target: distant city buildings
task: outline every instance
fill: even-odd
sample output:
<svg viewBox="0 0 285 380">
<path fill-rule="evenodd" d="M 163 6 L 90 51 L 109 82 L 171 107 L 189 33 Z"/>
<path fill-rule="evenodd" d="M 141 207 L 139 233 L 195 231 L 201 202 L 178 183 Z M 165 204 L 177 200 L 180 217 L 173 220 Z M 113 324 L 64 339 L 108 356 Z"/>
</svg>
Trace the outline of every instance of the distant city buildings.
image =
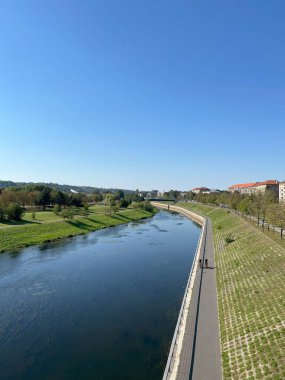
<svg viewBox="0 0 285 380">
<path fill-rule="evenodd" d="M 202 193 L 205 192 L 209 192 L 210 190 L 209 188 L 205 187 L 195 187 L 197 188 L 193 188 L 191 191 L 196 194 Z"/>
<path fill-rule="evenodd" d="M 198 188 L 194 188 L 190 191 L 195 194 L 200 194 L 200 193 L 204 194 L 208 194 L 219 193 L 222 191 L 218 189 L 210 189 L 206 187 L 196 187 Z"/>
</svg>

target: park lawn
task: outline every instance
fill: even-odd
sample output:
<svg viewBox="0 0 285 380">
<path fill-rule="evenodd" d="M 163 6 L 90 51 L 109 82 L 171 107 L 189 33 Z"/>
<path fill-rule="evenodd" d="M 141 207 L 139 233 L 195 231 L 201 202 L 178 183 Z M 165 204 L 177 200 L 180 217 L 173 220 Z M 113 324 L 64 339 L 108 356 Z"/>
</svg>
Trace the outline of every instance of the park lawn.
<svg viewBox="0 0 285 380">
<path fill-rule="evenodd" d="M 35 219 L 32 218 L 32 212 L 26 212 L 23 218 L 23 221 L 30 222 L 45 222 L 49 221 L 58 220 L 62 219 L 62 218 L 51 211 L 36 211 L 35 214 Z"/>
<path fill-rule="evenodd" d="M 107 215 L 103 213 L 97 214 L 91 214 L 85 217 L 67 221 L 46 222 L 41 224 L 33 223 L 7 228 L 0 229 L 0 252 L 17 249 L 23 247 L 42 243 L 59 239 L 87 233 L 95 230 L 143 219 L 148 218 L 155 214 L 138 209 L 127 209 L 111 215 Z"/>
<path fill-rule="evenodd" d="M 108 205 L 95 204 L 95 205 L 90 206 L 88 210 L 93 213 L 104 213 L 109 211 L 110 210 L 110 206 Z"/>
<path fill-rule="evenodd" d="M 215 258 L 217 269 L 217 283 L 220 331 L 224 380 L 237 379 L 285 379 L 285 252 L 284 248 L 271 239 L 245 220 L 224 209 L 193 203 L 182 203 L 178 205 L 208 216 L 213 221 L 213 227 L 215 250 Z M 225 238 L 231 235 L 235 241 L 226 245 Z"/>
</svg>

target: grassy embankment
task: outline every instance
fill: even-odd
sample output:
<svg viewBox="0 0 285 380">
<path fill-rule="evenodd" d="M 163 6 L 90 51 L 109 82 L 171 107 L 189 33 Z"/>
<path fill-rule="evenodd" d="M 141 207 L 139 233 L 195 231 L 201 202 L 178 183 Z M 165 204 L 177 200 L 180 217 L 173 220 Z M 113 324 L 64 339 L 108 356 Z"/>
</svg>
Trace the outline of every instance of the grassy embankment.
<svg viewBox="0 0 285 380">
<path fill-rule="evenodd" d="M 17 249 L 19 248 L 42 243 L 58 239 L 87 233 L 96 230 L 147 218 L 151 217 L 155 214 L 138 209 L 124 209 L 115 214 L 110 215 L 105 213 L 107 207 L 101 206 L 93 206 L 86 217 L 78 216 L 72 220 L 63 220 L 50 211 L 36 213 L 36 220 L 32 220 L 31 214 L 27 213 L 22 223 L 18 225 L 2 225 L 0 229 L 0 252 Z"/>
<path fill-rule="evenodd" d="M 213 227 L 217 273 L 217 281 L 221 344 L 224 380 L 237 379 L 285 379 L 285 251 L 281 239 L 272 240 L 245 220 L 223 209 L 197 204 L 177 204 L 210 217 L 213 223 Z M 235 241 L 226 244 L 225 238 L 231 236 Z"/>
</svg>

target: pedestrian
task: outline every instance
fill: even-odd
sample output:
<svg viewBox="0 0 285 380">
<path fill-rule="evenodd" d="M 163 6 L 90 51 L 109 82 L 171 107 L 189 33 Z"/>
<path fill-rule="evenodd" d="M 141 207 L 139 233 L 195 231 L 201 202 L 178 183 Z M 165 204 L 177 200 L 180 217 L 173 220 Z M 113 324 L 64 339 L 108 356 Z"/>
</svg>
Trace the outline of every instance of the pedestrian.
<svg viewBox="0 0 285 380">
<path fill-rule="evenodd" d="M 202 267 L 202 259 L 200 257 L 199 261 L 199 265 L 201 269 Z"/>
<path fill-rule="evenodd" d="M 208 267 L 208 259 L 206 257 L 205 261 L 205 265 L 207 269 Z"/>
</svg>

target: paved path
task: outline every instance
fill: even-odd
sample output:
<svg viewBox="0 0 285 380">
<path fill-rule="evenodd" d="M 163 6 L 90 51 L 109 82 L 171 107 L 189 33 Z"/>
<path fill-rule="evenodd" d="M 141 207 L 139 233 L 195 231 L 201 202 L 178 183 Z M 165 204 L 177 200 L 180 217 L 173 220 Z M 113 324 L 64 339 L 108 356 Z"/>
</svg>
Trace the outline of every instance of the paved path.
<svg viewBox="0 0 285 380">
<path fill-rule="evenodd" d="M 198 317 L 197 321 L 196 342 L 194 350 L 194 356 L 191 380 L 218 380 L 222 379 L 221 360 L 219 333 L 218 311 L 217 304 L 216 277 L 216 273 L 214 255 L 213 237 L 211 220 L 207 219 L 205 246 L 205 258 L 208 258 L 209 264 L 209 268 L 203 270 Z"/>
<path fill-rule="evenodd" d="M 200 257 L 208 258 L 208 268 L 203 269 L 198 268 L 196 273 L 194 285 L 187 317 L 185 331 L 179 360 L 178 369 L 176 375 L 171 370 L 165 379 L 186 380 L 222 380 L 221 358 L 217 301 L 216 280 L 216 271 L 215 264 L 212 225 L 210 219 L 204 217 L 207 221 L 202 239 L 202 243 L 200 251 Z M 180 207 L 170 206 L 170 210 L 179 211 Z"/>
</svg>

